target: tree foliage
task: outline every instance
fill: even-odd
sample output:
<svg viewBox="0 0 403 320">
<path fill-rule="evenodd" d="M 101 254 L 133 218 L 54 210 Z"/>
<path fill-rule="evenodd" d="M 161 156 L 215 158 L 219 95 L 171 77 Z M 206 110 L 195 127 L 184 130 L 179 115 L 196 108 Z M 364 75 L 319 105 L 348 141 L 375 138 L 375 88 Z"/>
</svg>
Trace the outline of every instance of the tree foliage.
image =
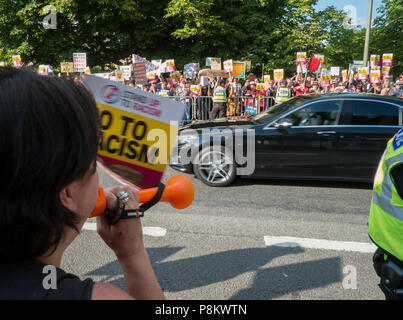
<svg viewBox="0 0 403 320">
<path fill-rule="evenodd" d="M 86 52 L 90 66 L 107 66 L 135 53 L 150 59 L 163 59 L 174 58 L 179 68 L 190 62 L 199 62 L 203 65 L 206 57 L 220 57 L 224 59 L 251 60 L 254 72 L 260 74 L 264 65 L 264 71 L 269 72 L 276 68 L 284 68 L 288 74 L 295 73 L 296 52 L 306 51 L 309 57 L 315 54 L 325 54 L 327 65 L 346 67 L 353 60 L 362 60 L 365 29 L 346 29 L 343 25 L 346 15 L 332 6 L 320 11 L 315 9 L 317 0 L 113 0 L 0 0 L 0 61 L 11 61 L 11 55 L 20 54 L 24 63 L 59 65 L 60 61 L 71 61 L 73 52 Z M 383 0 L 383 5 L 380 9 L 372 31 L 371 54 L 394 53 L 393 71 L 402 72 L 403 65 L 403 34 L 401 21 L 403 0 Z M 42 24 L 45 14 L 44 9 L 48 4 L 57 8 L 57 29 L 45 29 Z"/>
</svg>

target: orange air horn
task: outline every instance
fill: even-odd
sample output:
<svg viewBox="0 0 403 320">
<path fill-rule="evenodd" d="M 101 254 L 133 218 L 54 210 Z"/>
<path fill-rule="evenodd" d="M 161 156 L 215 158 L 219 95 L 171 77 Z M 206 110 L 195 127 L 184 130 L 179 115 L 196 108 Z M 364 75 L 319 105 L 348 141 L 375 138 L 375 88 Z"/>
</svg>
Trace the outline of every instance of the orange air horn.
<svg viewBox="0 0 403 320">
<path fill-rule="evenodd" d="M 176 175 L 169 179 L 166 185 L 161 198 L 160 201 L 169 202 L 171 206 L 177 209 L 183 209 L 189 206 L 193 202 L 194 196 L 194 188 L 192 183 L 187 177 L 180 175 Z M 90 217 L 90 218 L 101 215 L 105 212 L 106 206 L 106 199 L 102 188 L 100 185 L 99 189 L 97 201 L 94 209 Z M 153 198 L 156 193 L 158 188 L 156 186 L 155 188 L 143 189 L 139 189 L 139 203 L 145 203 L 149 201 Z"/>
</svg>

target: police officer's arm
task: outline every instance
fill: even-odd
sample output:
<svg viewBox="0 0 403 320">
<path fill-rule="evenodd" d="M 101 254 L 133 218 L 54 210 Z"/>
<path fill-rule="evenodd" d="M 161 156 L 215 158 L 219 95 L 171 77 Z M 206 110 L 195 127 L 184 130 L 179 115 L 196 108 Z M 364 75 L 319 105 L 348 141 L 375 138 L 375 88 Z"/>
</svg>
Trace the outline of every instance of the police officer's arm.
<svg viewBox="0 0 403 320">
<path fill-rule="evenodd" d="M 394 182 L 394 184 L 398 193 L 401 199 L 402 198 L 403 200 L 403 163 L 402 163 L 393 167 L 391 171 L 391 176 Z"/>
</svg>

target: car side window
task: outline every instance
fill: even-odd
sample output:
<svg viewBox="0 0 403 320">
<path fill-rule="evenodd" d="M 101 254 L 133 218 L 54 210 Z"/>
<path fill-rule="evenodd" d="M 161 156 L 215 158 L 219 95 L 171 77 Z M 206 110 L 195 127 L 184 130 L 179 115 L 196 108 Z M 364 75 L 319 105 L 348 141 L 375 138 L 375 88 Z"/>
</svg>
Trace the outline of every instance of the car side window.
<svg viewBox="0 0 403 320">
<path fill-rule="evenodd" d="M 336 125 L 339 112 L 341 105 L 341 101 L 333 100 L 328 101 L 321 101 L 314 103 L 300 109 L 288 115 L 286 118 L 292 121 L 293 126 L 317 126 Z"/>
<path fill-rule="evenodd" d="M 399 108 L 396 106 L 384 103 L 377 101 L 364 101 L 359 100 L 350 102 L 351 108 L 351 125 L 381 125 L 388 126 L 386 125 L 397 126 L 399 123 Z"/>
</svg>

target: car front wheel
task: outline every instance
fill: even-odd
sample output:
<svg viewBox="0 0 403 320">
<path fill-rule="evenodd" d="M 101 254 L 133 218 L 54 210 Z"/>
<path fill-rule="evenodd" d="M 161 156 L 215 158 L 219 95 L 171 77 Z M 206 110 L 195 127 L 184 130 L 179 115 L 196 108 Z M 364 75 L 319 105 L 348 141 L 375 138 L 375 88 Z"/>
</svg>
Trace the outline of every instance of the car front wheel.
<svg viewBox="0 0 403 320">
<path fill-rule="evenodd" d="M 221 187 L 226 186 L 232 183 L 236 177 L 236 166 L 234 162 L 232 151 L 222 146 L 210 146 L 202 149 L 199 153 L 193 167 L 195 175 L 204 183 L 207 185 L 215 187 Z"/>
</svg>

